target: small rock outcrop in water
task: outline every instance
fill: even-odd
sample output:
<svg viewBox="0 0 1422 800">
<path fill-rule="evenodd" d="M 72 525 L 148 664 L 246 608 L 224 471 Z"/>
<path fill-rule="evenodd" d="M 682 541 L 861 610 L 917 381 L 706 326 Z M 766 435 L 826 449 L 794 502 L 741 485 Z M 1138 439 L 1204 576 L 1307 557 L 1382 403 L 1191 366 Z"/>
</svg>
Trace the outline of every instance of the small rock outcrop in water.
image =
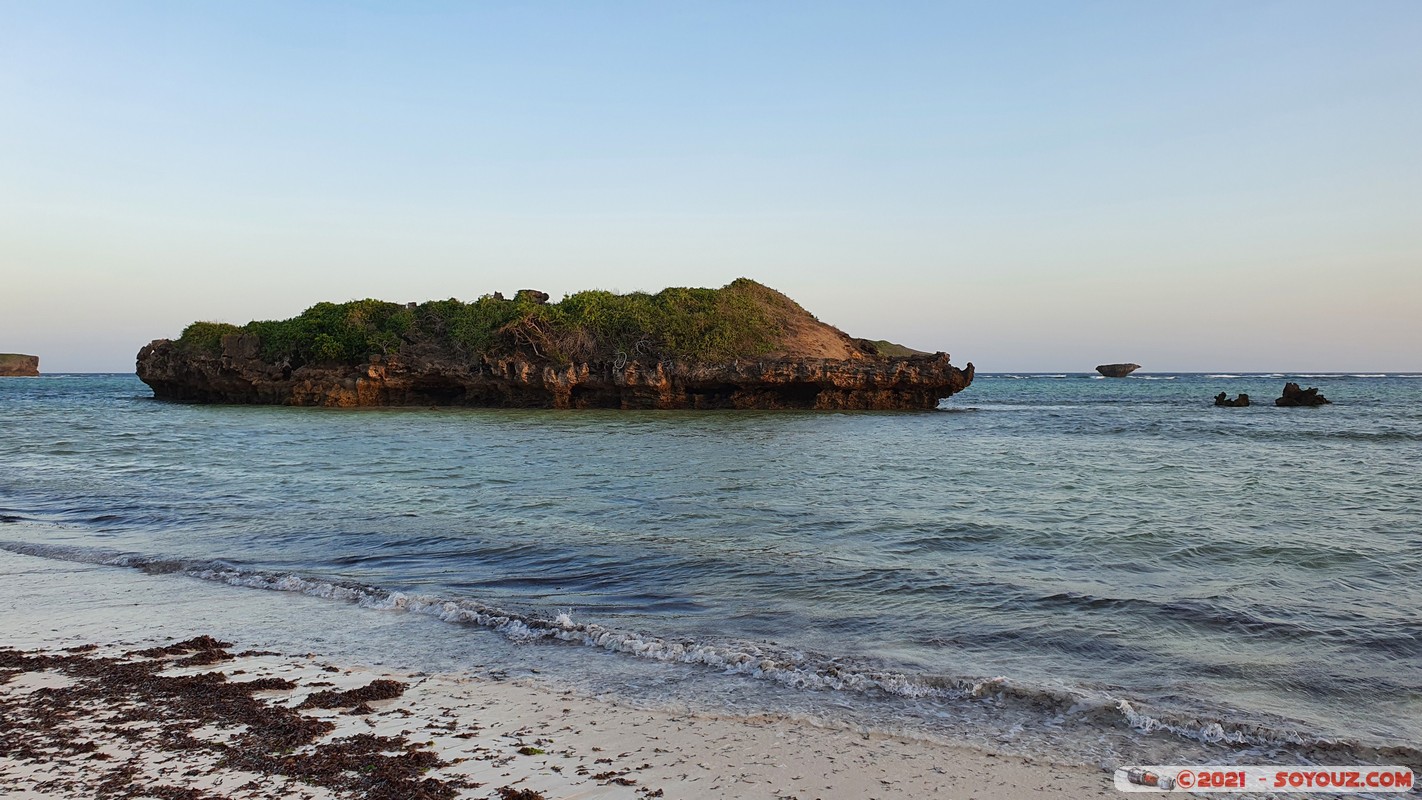
<svg viewBox="0 0 1422 800">
<path fill-rule="evenodd" d="M 1141 365 L 1132 363 L 1118 363 L 1116 364 L 1109 364 L 1099 365 L 1095 368 L 1099 373 L 1106 377 L 1119 378 L 1125 377 L 1141 367 Z"/>
<path fill-rule="evenodd" d="M 511 301 L 490 294 L 471 304 L 452 300 L 410 305 L 367 300 L 343 304 L 319 304 L 296 319 L 234 326 L 196 322 L 177 340 L 156 340 L 138 352 L 137 373 L 159 399 L 183 402 L 331 406 L 464 406 L 657 409 L 928 409 L 971 384 L 975 369 L 952 367 L 947 354 L 882 355 L 815 318 L 786 296 L 745 278 L 719 290 L 669 289 L 656 295 L 582 292 L 550 305 L 545 293 L 523 289 Z"/>
<path fill-rule="evenodd" d="M 1289 382 L 1285 386 L 1281 397 L 1277 398 L 1275 402 L 1276 406 L 1287 407 L 1307 407 L 1318 406 L 1332 403 L 1326 397 L 1319 395 L 1317 388 L 1301 389 L 1297 383 Z"/>
<path fill-rule="evenodd" d="M 39 375 L 39 357 L 31 355 L 0 353 L 0 377 L 34 377 Z"/>
<path fill-rule="evenodd" d="M 1229 399 L 1224 391 L 1214 397 L 1214 405 L 1221 407 L 1248 407 L 1250 403 L 1249 395 L 1245 393 L 1241 393 L 1233 400 Z"/>
</svg>

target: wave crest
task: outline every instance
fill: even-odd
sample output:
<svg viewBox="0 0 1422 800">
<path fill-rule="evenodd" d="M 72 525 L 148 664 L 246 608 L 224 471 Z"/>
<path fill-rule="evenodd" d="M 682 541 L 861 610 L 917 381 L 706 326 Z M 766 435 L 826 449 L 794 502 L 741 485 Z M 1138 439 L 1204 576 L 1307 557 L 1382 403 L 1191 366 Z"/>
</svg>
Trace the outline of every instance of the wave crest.
<svg viewBox="0 0 1422 800">
<path fill-rule="evenodd" d="M 470 599 L 406 593 L 369 585 L 296 574 L 243 569 L 227 562 L 162 558 L 90 548 L 0 541 L 0 549 L 24 555 L 140 570 L 152 574 L 176 574 L 240 587 L 294 593 L 376 609 L 432 616 L 446 623 L 476 626 L 496 632 L 515 643 L 564 642 L 657 661 L 691 664 L 807 690 L 885 694 L 904 698 L 970 701 L 1021 707 L 1113 726 L 1126 726 L 1141 734 L 1165 733 L 1203 743 L 1248 747 L 1291 746 L 1353 758 L 1380 751 L 1345 740 L 1334 740 L 1261 725 L 1139 709 L 1138 702 L 1101 692 L 1027 685 L 1004 676 L 984 677 L 909 674 L 822 654 L 787 650 L 762 642 L 707 642 L 663 637 L 574 620 L 569 610 L 546 617 L 501 609 Z M 1388 748 L 1389 756 L 1422 764 L 1422 749 Z"/>
</svg>

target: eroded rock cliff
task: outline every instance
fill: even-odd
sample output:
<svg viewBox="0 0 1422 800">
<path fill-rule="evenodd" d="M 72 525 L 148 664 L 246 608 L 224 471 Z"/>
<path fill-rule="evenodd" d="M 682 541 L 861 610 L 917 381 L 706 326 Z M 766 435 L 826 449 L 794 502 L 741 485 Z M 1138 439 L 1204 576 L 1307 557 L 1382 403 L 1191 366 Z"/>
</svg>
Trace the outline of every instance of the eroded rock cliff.
<svg viewBox="0 0 1422 800">
<path fill-rule="evenodd" d="M 375 357 L 360 365 L 308 364 L 295 369 L 261 360 L 259 339 L 249 333 L 224 336 L 220 355 L 185 354 L 171 341 L 162 338 L 138 351 L 138 375 L 158 399 L 190 403 L 253 403 L 300 406 L 492 406 L 550 408 L 694 408 L 929 409 L 973 382 L 973 364 L 962 370 L 951 365 L 946 354 L 902 358 L 804 359 L 740 359 L 714 364 L 667 361 L 556 365 L 519 356 L 462 358 L 453 354 L 426 350 Z"/>
<path fill-rule="evenodd" d="M 0 353 L 0 377 L 34 377 L 39 375 L 39 357 L 31 355 L 4 353 Z"/>
</svg>

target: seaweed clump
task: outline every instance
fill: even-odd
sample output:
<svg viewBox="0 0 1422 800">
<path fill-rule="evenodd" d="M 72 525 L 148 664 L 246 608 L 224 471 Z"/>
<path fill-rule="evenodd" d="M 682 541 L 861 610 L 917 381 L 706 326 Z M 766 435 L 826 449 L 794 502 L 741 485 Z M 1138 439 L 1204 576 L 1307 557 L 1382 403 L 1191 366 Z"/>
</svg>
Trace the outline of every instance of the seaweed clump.
<svg viewBox="0 0 1422 800">
<path fill-rule="evenodd" d="M 206 800 L 217 796 L 196 788 L 173 785 L 144 767 L 144 755 L 174 753 L 190 766 L 184 776 L 245 771 L 262 776 L 262 787 L 253 782 L 238 789 L 290 789 L 300 783 L 328 788 L 338 796 L 374 800 L 452 800 L 463 789 L 478 786 L 465 780 L 428 777 L 425 773 L 447 764 L 422 743 L 411 743 L 402 736 L 357 735 L 319 741 L 337 728 L 331 721 L 302 714 L 301 709 L 256 697 L 257 693 L 295 689 L 296 683 L 279 677 L 233 682 L 221 671 L 176 675 L 163 674 L 172 668 L 191 665 L 194 655 L 213 662 L 231 659 L 230 644 L 204 636 L 186 641 L 129 653 L 121 657 L 100 657 L 84 646 L 59 653 L 29 652 L 0 647 L 0 686 L 29 673 L 50 673 L 64 683 L 20 692 L 0 692 L 0 757 L 40 765 L 70 765 L 44 783 L 45 792 L 111 798 L 160 798 L 164 800 Z M 399 696 L 405 686 L 395 681 L 375 681 L 368 686 L 346 692 L 321 692 L 312 707 Z"/>
</svg>

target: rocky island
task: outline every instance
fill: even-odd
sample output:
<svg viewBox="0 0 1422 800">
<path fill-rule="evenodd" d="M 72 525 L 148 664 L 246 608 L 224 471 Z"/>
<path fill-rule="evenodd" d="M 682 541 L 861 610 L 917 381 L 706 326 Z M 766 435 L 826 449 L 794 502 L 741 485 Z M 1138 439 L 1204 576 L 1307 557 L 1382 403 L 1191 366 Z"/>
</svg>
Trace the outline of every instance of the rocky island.
<svg viewBox="0 0 1422 800">
<path fill-rule="evenodd" d="M 32 355 L 5 353 L 0 353 L 0 377 L 34 377 L 39 375 L 39 357 Z"/>
<path fill-rule="evenodd" d="M 1106 377 L 1117 378 L 1122 378 L 1127 376 L 1136 370 L 1140 369 L 1141 365 L 1132 363 L 1116 363 L 1099 365 L 1095 368 L 1100 374 Z"/>
<path fill-rule="evenodd" d="M 743 277 L 720 289 L 670 288 L 656 294 L 585 291 L 551 304 L 546 293 L 525 289 L 509 299 L 496 292 L 469 303 L 453 300 L 401 304 L 371 300 L 319 304 L 290 320 L 251 322 L 244 326 L 207 322 L 192 323 L 177 340 L 159 339 L 139 350 L 136 372 L 159 399 L 182 402 L 330 406 L 461 406 L 654 409 L 928 409 L 971 384 L 975 367 L 955 368 L 946 353 L 923 353 L 886 342 L 854 338 L 820 321 L 783 294 Z"/>
</svg>

